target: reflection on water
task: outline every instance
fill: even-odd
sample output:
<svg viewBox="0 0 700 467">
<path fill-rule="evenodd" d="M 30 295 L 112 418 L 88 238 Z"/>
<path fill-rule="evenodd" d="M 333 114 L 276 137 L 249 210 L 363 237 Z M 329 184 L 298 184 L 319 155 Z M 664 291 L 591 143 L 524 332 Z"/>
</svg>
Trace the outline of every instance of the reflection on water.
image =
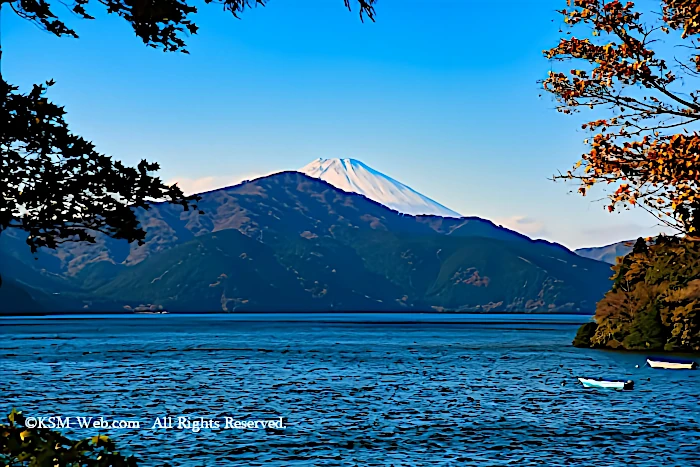
<svg viewBox="0 0 700 467">
<path fill-rule="evenodd" d="M 644 355 L 573 349 L 570 344 L 577 326 L 588 317 L 502 319 L 494 323 L 462 315 L 462 324 L 430 324 L 407 314 L 409 323 L 398 323 L 402 315 L 368 315 L 358 322 L 331 322 L 327 319 L 274 321 L 235 319 L 228 315 L 194 316 L 163 315 L 96 319 L 17 318 L 0 320 L 1 410 L 7 412 L 14 406 L 31 415 L 104 416 L 108 419 L 142 420 L 142 429 L 108 430 L 113 438 L 143 459 L 142 465 L 205 466 L 234 465 L 562 465 L 700 465 L 699 372 L 657 371 L 644 367 Z M 284 416 L 285 430 L 266 429 L 203 431 L 149 429 L 155 418 L 167 416 L 212 419 L 264 420 Z M 634 392 L 583 390 L 576 381 L 577 376 L 635 379 Z M 74 428 L 74 436 L 89 436 L 93 431 Z"/>
</svg>

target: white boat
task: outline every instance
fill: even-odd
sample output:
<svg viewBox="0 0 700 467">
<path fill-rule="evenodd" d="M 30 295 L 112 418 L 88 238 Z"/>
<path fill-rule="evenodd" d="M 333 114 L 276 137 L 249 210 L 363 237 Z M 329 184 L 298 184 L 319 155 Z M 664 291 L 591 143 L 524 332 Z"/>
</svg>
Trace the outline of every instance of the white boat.
<svg viewBox="0 0 700 467">
<path fill-rule="evenodd" d="M 697 363 L 695 361 L 687 360 L 663 360 L 647 358 L 647 363 L 651 368 L 660 369 L 694 369 L 697 367 Z"/>
<path fill-rule="evenodd" d="M 634 387 L 634 382 L 630 380 L 626 381 L 612 381 L 598 380 L 586 378 L 577 378 L 582 383 L 583 387 L 590 388 L 617 389 L 615 390 L 630 390 Z"/>
</svg>

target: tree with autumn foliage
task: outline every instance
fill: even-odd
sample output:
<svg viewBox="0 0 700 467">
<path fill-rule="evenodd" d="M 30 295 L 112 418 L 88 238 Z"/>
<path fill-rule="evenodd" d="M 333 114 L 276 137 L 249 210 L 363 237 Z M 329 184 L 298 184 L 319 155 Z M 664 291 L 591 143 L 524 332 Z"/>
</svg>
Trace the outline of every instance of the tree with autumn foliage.
<svg viewBox="0 0 700 467">
<path fill-rule="evenodd" d="M 591 108 L 597 117 L 581 126 L 592 134 L 586 141 L 588 149 L 573 169 L 556 177 L 580 182 L 579 192 L 585 196 L 592 186 L 602 184 L 612 186 L 607 207 L 609 211 L 637 205 L 653 214 L 664 224 L 691 239 L 700 233 L 700 131 L 700 42 L 700 0 L 663 0 L 658 11 L 643 11 L 632 2 L 593 0 L 567 0 L 567 8 L 560 11 L 568 30 L 557 46 L 543 52 L 556 68 L 561 63 L 563 68 L 552 70 L 543 82 L 544 89 L 556 97 L 558 111 L 568 114 Z"/>
</svg>

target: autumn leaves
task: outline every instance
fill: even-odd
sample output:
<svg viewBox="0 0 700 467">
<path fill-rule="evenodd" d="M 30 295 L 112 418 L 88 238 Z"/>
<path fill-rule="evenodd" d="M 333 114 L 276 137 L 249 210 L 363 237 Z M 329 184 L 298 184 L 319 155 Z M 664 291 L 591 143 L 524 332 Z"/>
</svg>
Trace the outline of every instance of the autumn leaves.
<svg viewBox="0 0 700 467">
<path fill-rule="evenodd" d="M 578 180 L 581 186 L 578 191 L 583 195 L 595 184 L 614 184 L 615 190 L 609 195 L 608 211 L 635 205 L 642 206 L 667 225 L 682 233 L 697 232 L 700 228 L 700 133 L 689 131 L 700 118 L 698 59 L 695 53 L 684 61 L 672 56 L 667 60 L 659 58 L 651 46 L 658 43 L 659 35 L 682 30 L 681 38 L 691 50 L 698 51 L 692 36 L 699 33 L 700 0 L 675 1 L 664 0 L 663 15 L 647 14 L 652 23 L 643 22 L 643 15 L 632 2 L 589 0 L 568 0 L 569 9 L 560 11 L 570 31 L 588 36 L 582 39 L 566 37 L 554 48 L 544 51 L 546 57 L 556 62 L 575 63 L 574 68 L 567 72 L 553 70 L 543 82 L 544 89 L 556 97 L 558 111 L 568 114 L 578 112 L 581 107 L 595 109 L 597 114 L 606 113 L 608 117 L 585 123 L 582 127 L 593 134 L 586 142 L 590 148 L 572 170 L 556 178 Z"/>
</svg>

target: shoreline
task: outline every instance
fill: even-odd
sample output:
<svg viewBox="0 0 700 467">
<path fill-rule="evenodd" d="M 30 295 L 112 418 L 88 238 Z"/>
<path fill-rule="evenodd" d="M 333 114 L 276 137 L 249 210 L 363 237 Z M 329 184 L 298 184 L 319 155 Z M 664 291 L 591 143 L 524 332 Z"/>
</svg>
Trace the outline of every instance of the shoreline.
<svg viewBox="0 0 700 467">
<path fill-rule="evenodd" d="M 253 311 L 238 311 L 234 312 L 218 311 L 183 311 L 149 312 L 105 311 L 72 311 L 38 312 L 10 314 L 0 314 L 0 318 L 27 317 L 80 316 L 84 317 L 104 315 L 116 316 L 155 315 L 188 315 L 192 316 L 201 315 L 268 315 L 273 314 L 292 315 L 297 314 L 334 315 L 351 314 L 355 315 L 362 314 L 392 314 L 399 315 L 411 314 L 447 316 L 550 316 L 594 316 L 594 312 L 555 312 L 549 313 L 520 311 L 508 312 L 449 311 L 407 311 L 403 310 L 379 311 L 362 310 L 358 311 L 331 311 L 317 310 L 307 311 L 303 310 L 295 311 L 278 311 L 270 310 L 266 311 L 257 310 Z"/>
</svg>

